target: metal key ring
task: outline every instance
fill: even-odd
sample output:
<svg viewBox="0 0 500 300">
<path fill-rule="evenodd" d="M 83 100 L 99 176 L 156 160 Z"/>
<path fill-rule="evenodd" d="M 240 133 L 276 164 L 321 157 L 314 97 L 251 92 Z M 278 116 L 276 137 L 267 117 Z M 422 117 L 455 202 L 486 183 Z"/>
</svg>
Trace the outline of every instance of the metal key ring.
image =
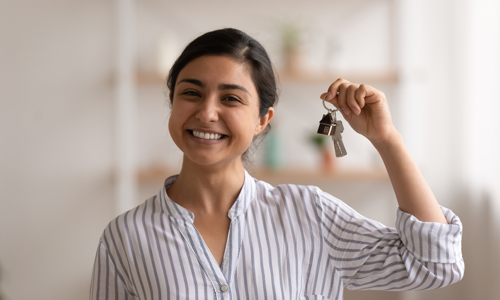
<svg viewBox="0 0 500 300">
<path fill-rule="evenodd" d="M 325 101 L 327 96 L 327 95 L 326 93 L 323 99 L 323 105 L 326 110 L 331 113 L 334 112 L 335 112 L 339 110 L 338 108 L 333 109 L 329 109 L 326 105 Z"/>
</svg>

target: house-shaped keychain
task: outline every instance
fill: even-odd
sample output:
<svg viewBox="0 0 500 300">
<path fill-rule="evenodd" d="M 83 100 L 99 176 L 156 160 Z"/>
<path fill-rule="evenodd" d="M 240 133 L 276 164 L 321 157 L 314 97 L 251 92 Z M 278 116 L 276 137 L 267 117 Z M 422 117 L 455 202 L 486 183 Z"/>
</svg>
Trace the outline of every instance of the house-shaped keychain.
<svg viewBox="0 0 500 300">
<path fill-rule="evenodd" d="M 333 118 L 331 114 L 329 113 L 327 114 L 325 114 L 319 123 L 320 123 L 317 133 L 329 136 L 334 134 L 335 126 Z"/>
</svg>

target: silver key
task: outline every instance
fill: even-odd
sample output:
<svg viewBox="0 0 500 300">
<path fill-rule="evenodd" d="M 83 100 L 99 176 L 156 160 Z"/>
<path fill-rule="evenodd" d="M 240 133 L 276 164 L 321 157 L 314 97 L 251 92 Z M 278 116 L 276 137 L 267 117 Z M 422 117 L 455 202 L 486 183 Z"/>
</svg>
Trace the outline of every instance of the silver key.
<svg viewBox="0 0 500 300">
<path fill-rule="evenodd" d="M 342 157 L 346 155 L 347 153 L 343 143 L 341 134 L 344 130 L 344 128 L 342 122 L 343 121 L 337 120 L 331 125 L 333 125 L 332 136 L 332 138 L 334 145 L 336 157 Z"/>
</svg>

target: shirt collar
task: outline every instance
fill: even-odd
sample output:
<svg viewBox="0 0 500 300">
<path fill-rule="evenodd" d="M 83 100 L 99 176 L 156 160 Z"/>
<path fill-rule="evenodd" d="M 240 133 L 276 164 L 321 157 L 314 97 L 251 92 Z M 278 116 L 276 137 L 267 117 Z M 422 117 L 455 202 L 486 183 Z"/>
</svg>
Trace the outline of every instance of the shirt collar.
<svg viewBox="0 0 500 300">
<path fill-rule="evenodd" d="M 244 171 L 245 177 L 243 186 L 235 202 L 228 213 L 228 216 L 231 220 L 235 218 L 246 211 L 256 196 L 256 183 L 254 178 L 245 170 Z M 178 218 L 194 222 L 194 214 L 188 210 L 171 200 L 166 193 L 166 189 L 173 184 L 179 175 L 173 175 L 166 179 L 163 186 L 158 195 L 162 204 L 163 210 L 176 219 Z"/>
<path fill-rule="evenodd" d="M 239 215 L 243 213 L 247 210 L 251 203 L 256 197 L 256 192 L 257 192 L 255 180 L 245 169 L 245 177 L 243 186 L 235 202 L 231 208 L 228 213 L 228 217 L 231 219 L 235 218 Z"/>
<path fill-rule="evenodd" d="M 169 187 L 176 181 L 179 175 L 178 174 L 169 177 L 165 180 L 164 184 L 159 193 L 160 200 L 162 204 L 163 210 L 167 212 L 171 216 L 177 219 L 189 220 L 190 224 L 194 222 L 194 214 L 180 205 L 176 203 L 167 196 L 166 189 Z"/>
</svg>

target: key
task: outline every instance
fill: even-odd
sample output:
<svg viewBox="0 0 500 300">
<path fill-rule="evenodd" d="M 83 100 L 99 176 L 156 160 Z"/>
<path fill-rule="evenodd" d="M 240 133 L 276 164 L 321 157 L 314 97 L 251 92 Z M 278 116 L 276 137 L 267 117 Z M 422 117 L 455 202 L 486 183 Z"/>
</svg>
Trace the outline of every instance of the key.
<svg viewBox="0 0 500 300">
<path fill-rule="evenodd" d="M 333 122 L 334 118 L 331 113 L 327 113 L 329 114 L 324 114 L 323 117 L 320 122 L 320 125 L 317 132 L 319 134 L 327 135 L 328 136 L 333 134 Z"/>
<path fill-rule="evenodd" d="M 342 157 L 346 155 L 347 153 L 343 143 L 341 134 L 344 130 L 344 128 L 342 122 L 343 121 L 337 120 L 333 123 L 332 138 L 334 145 L 336 157 Z"/>
</svg>

